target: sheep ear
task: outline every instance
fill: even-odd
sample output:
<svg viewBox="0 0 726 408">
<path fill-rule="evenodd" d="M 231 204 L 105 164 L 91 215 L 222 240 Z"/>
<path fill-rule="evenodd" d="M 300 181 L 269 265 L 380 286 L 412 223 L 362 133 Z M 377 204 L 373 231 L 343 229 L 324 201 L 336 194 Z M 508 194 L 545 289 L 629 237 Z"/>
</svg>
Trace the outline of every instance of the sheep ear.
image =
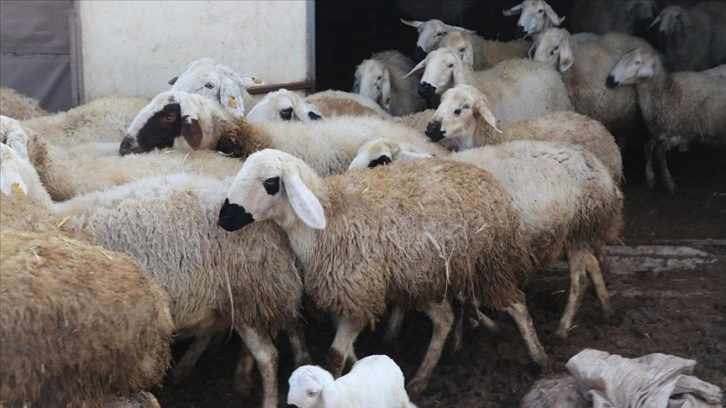
<svg viewBox="0 0 726 408">
<path fill-rule="evenodd" d="M 559 59 L 559 72 L 563 73 L 570 69 L 574 62 L 574 58 L 571 45 L 569 41 L 565 40 L 560 44 Z"/>
<path fill-rule="evenodd" d="M 406 25 L 417 28 L 418 28 L 425 22 L 413 20 L 409 20 L 401 19 L 401 22 Z"/>
<path fill-rule="evenodd" d="M 654 76 L 655 66 L 655 61 L 651 60 L 649 62 L 642 64 L 642 65 L 638 70 L 637 74 L 637 78 L 642 79 L 652 78 Z"/>
<path fill-rule="evenodd" d="M 661 15 L 659 14 L 652 22 L 647 28 L 649 29 L 651 28 L 661 21 Z"/>
<path fill-rule="evenodd" d="M 264 83 L 265 82 L 255 77 L 251 77 L 239 76 L 236 78 L 236 82 L 241 86 L 247 88 L 255 86 L 263 85 Z"/>
<path fill-rule="evenodd" d="M 168 82 L 169 85 L 174 85 L 178 79 L 178 76 L 174 76 L 176 77 L 171 78 Z"/>
<path fill-rule="evenodd" d="M 287 196 L 294 212 L 301 221 L 311 228 L 316 229 L 324 229 L 326 225 L 326 220 L 323 208 L 319 201 L 303 182 L 297 172 L 293 171 L 289 171 L 283 176 L 283 180 Z"/>
<path fill-rule="evenodd" d="M 16 159 L 10 148 L 3 144 L 0 147 L 0 148 L 4 157 L 2 163 L 0 163 L 0 192 L 6 196 L 10 196 L 16 193 L 22 196 L 28 195 L 27 194 L 28 189 L 20 173 L 18 165 L 14 160 Z"/>
<path fill-rule="evenodd" d="M 684 11 L 685 12 L 681 13 L 681 16 L 685 25 L 685 26 L 690 27 L 692 24 L 689 15 Z"/>
<path fill-rule="evenodd" d="M 406 78 L 414 74 L 424 71 L 426 66 L 426 59 L 424 59 L 415 66 L 410 72 L 406 74 L 403 78 Z"/>
<path fill-rule="evenodd" d="M 314 111 L 311 106 L 304 101 L 300 97 L 296 97 L 294 101 L 293 106 L 293 111 L 295 115 L 300 120 L 304 122 L 309 122 L 313 120 L 317 120 L 322 118 L 322 115 Z"/>
<path fill-rule="evenodd" d="M 475 102 L 474 107 L 473 107 L 476 113 L 480 116 L 499 133 L 502 133 L 500 129 L 497 126 L 497 120 L 493 113 L 489 108 L 487 104 L 485 99 L 480 99 Z"/>
<path fill-rule="evenodd" d="M 560 18 L 553 9 L 552 9 L 550 5 L 546 4 L 544 7 L 545 13 L 554 25 L 559 26 L 565 19 L 565 17 Z"/>
<path fill-rule="evenodd" d="M 199 150 L 203 137 L 203 132 L 200 125 L 198 120 L 191 118 L 188 116 L 184 116 L 182 119 L 181 132 L 185 140 L 193 150 Z"/>
<path fill-rule="evenodd" d="M 460 60 L 454 64 L 453 72 L 453 76 L 455 84 L 457 85 L 461 84 L 466 83 L 466 79 L 464 73 L 464 60 Z M 471 68 L 471 64 L 467 64 Z"/>
<path fill-rule="evenodd" d="M 464 63 L 472 66 L 473 68 L 474 62 L 474 56 L 473 47 L 465 50 L 463 54 L 459 55 Z"/>
<path fill-rule="evenodd" d="M 235 81 L 229 78 L 223 78 L 220 83 L 220 103 L 229 111 L 238 117 L 244 117 L 244 103 L 239 86 Z"/>
<path fill-rule="evenodd" d="M 390 106 L 392 97 L 391 94 L 391 85 L 390 74 L 388 69 L 384 69 L 383 71 L 381 83 L 382 102 L 386 109 L 386 110 L 390 111 Z"/>
<path fill-rule="evenodd" d="M 501 12 L 505 16 L 512 16 L 520 14 L 522 10 L 522 4 L 518 4 L 510 9 L 506 9 Z"/>
</svg>

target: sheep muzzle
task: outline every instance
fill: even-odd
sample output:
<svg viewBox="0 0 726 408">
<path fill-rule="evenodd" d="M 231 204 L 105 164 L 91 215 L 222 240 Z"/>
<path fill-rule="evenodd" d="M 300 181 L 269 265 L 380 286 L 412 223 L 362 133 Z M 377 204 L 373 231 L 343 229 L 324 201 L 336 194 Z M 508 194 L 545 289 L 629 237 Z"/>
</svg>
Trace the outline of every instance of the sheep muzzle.
<svg viewBox="0 0 726 408">
<path fill-rule="evenodd" d="M 253 216 L 246 211 L 244 207 L 237 204 L 230 203 L 228 197 L 222 206 L 220 210 L 218 221 L 218 225 L 227 231 L 231 232 L 236 231 L 249 224 L 255 221 Z"/>
</svg>

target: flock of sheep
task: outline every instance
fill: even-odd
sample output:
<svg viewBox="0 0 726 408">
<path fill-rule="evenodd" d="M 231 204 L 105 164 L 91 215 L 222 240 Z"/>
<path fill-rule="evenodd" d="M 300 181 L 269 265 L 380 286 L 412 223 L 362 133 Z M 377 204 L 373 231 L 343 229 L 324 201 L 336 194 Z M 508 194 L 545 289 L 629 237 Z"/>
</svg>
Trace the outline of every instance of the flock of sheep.
<svg viewBox="0 0 726 408">
<path fill-rule="evenodd" d="M 52 116 L 12 90 L 2 89 L 0 176 L 2 272 L 0 285 L 1 399 L 10 406 L 159 406 L 148 390 L 162 380 L 170 363 L 170 340 L 194 337 L 194 342 L 172 370 L 175 382 L 187 376 L 216 334 L 235 330 L 245 345 L 236 370 L 235 389 L 250 393 L 255 364 L 261 376 L 264 408 L 278 407 L 278 352 L 273 341 L 280 331 L 288 335 L 295 361 L 287 402 L 302 407 L 407 407 L 426 387 L 449 337 L 454 349 L 461 346 L 464 316 L 491 329 L 497 326 L 479 307 L 506 311 L 516 323 L 532 360 L 544 368 L 550 363 L 530 317 L 522 287 L 528 279 L 564 255 L 569 265 L 570 291 L 557 333 L 567 337 L 590 277 L 606 317 L 613 313 L 600 268 L 606 244 L 616 238 L 622 229 L 621 146 L 643 119 L 651 136 L 645 147 L 647 184 L 654 186 L 653 152 L 667 190 L 676 189 L 665 160 L 666 150 L 696 142 L 717 146 L 726 143 L 726 64 L 726 24 L 726 4 L 700 3 L 690 9 L 670 5 L 656 15 L 650 2 L 634 2 L 625 17 L 646 12 L 667 39 L 663 54 L 643 40 L 622 32 L 572 34 L 558 27 L 564 20 L 543 0 L 526 0 L 503 14 L 520 14 L 517 31 L 531 39 L 500 43 L 436 20 L 403 22 L 418 29 L 417 63 L 396 50 L 375 53 L 356 68 L 352 92 L 327 91 L 305 96 L 284 89 L 254 98 L 245 89 L 261 82 L 208 58 L 191 62 L 166 91 L 151 99 L 105 98 Z M 387 316 L 386 340 L 395 340 L 407 311 L 425 312 L 434 323 L 431 340 L 420 367 L 404 389 L 402 370 L 387 356 L 356 357 L 354 343 L 359 333 Z M 305 339 L 303 305 L 329 317 L 337 330 L 322 369 L 311 365 Z M 349 374 L 341 377 L 347 362 L 354 365 Z"/>
</svg>

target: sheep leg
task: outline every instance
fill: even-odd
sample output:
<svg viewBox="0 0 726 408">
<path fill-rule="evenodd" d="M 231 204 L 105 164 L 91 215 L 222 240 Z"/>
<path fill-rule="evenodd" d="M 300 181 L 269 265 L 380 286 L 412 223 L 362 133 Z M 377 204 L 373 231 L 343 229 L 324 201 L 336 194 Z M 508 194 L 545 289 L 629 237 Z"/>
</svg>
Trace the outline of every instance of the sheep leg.
<svg viewBox="0 0 726 408">
<path fill-rule="evenodd" d="M 413 379 L 408 384 L 409 395 L 413 398 L 419 395 L 426 387 L 430 379 L 430 377 L 440 358 L 447 337 L 452 327 L 454 320 L 454 313 L 448 300 L 442 301 L 444 302 L 431 304 L 426 307 L 425 312 L 431 319 L 433 323 L 433 331 L 430 343 L 422 363 Z"/>
<path fill-rule="evenodd" d="M 337 322 L 336 326 L 337 328 L 335 337 L 330 349 L 326 357 L 326 369 L 336 378 L 340 377 L 348 357 L 355 361 L 354 343 L 358 335 L 363 329 L 366 323 L 341 318 Z"/>
<path fill-rule="evenodd" d="M 183 382 L 188 377 L 201 356 L 207 349 L 214 335 L 214 331 L 206 331 L 195 337 L 191 344 L 179 362 L 174 367 L 172 374 L 173 382 L 175 385 Z"/>
<path fill-rule="evenodd" d="M 586 287 L 586 273 L 585 256 L 581 249 L 568 249 L 568 256 L 570 276 L 570 286 L 568 300 L 556 334 L 562 338 L 566 337 L 568 332 L 571 327 L 574 317 L 581 303 Z"/>
<path fill-rule="evenodd" d="M 661 143 L 657 145 L 655 150 L 657 159 L 660 167 L 661 172 L 661 176 L 666 185 L 667 190 L 670 194 L 674 193 L 676 189 L 676 185 L 672 178 L 667 165 L 667 160 L 666 153 L 673 147 L 672 142 L 669 141 Z"/>
<path fill-rule="evenodd" d="M 402 324 L 405 314 L 405 310 L 399 306 L 396 305 L 392 306 L 385 334 L 384 335 L 384 340 L 387 345 L 392 348 L 397 340 L 400 336 Z"/>
<path fill-rule="evenodd" d="M 498 333 L 499 329 L 496 323 L 490 318 L 482 312 L 480 311 L 479 306 L 480 306 L 478 300 L 472 297 L 467 297 L 469 298 L 465 298 L 464 307 L 464 314 L 471 317 L 472 324 L 472 328 L 478 327 L 478 325 L 482 325 L 494 333 Z"/>
<path fill-rule="evenodd" d="M 652 159 L 653 159 L 653 154 L 656 144 L 658 144 L 658 140 L 657 137 L 653 137 L 647 141 L 645 145 L 645 157 L 646 167 L 645 165 L 646 180 L 647 184 L 650 189 L 654 189 L 654 175 Z"/>
<path fill-rule="evenodd" d="M 602 308 L 604 318 L 606 319 L 613 315 L 613 310 L 610 302 L 608 292 L 604 280 L 602 276 L 598 259 L 591 253 L 589 253 L 585 255 L 586 257 L 585 266 L 590 278 L 594 284 L 596 292 Z"/>
<path fill-rule="evenodd" d="M 545 368 L 549 366 L 549 359 L 537 336 L 532 320 L 525 303 L 523 301 L 519 302 L 516 302 L 503 309 L 513 317 L 523 337 L 530 356 L 540 367 Z"/>
<path fill-rule="evenodd" d="M 257 364 L 261 376 L 263 388 L 263 408 L 277 408 L 278 395 L 277 376 L 278 353 L 268 333 L 263 330 L 244 324 L 238 330 L 244 343 L 252 354 Z"/>
<path fill-rule="evenodd" d="M 238 362 L 235 369 L 234 385 L 233 386 L 236 392 L 243 397 L 249 397 L 252 393 L 254 386 L 254 382 L 252 374 L 254 366 L 254 358 L 248 347 L 242 346 Z"/>
<path fill-rule="evenodd" d="M 294 358 L 295 367 L 297 367 L 311 363 L 311 357 L 306 343 L 303 324 L 299 319 L 295 319 L 286 330 L 292 351 Z"/>
<path fill-rule="evenodd" d="M 451 339 L 450 341 L 452 350 L 455 352 L 461 349 L 463 341 L 463 319 L 465 311 L 464 305 L 466 300 L 463 296 L 457 296 L 452 300 L 453 306 L 452 304 L 454 319 L 451 331 Z"/>
</svg>

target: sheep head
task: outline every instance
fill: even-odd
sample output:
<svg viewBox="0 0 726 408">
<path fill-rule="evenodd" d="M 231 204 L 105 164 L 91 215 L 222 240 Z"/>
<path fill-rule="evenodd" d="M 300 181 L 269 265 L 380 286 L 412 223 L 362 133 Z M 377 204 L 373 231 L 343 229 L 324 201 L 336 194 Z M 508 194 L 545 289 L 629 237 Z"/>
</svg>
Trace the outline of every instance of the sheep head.
<svg viewBox="0 0 726 408">
<path fill-rule="evenodd" d="M 325 229 L 326 220 L 322 204 L 313 192 L 323 191 L 321 179 L 301 159 L 275 149 L 264 149 L 249 156 L 234 179 L 220 212 L 218 222 L 219 226 L 228 231 L 235 231 L 255 221 L 271 219 L 285 229 L 291 228 L 299 220 L 309 227 L 315 229 Z"/>
<path fill-rule="evenodd" d="M 622 56 L 611 71 L 606 80 L 607 87 L 614 88 L 620 85 L 632 85 L 651 78 L 655 75 L 657 58 L 652 52 L 640 48 L 636 48 Z"/>
<path fill-rule="evenodd" d="M 541 33 L 545 30 L 554 26 L 559 26 L 565 20 L 565 16 L 560 18 L 550 5 L 543 0 L 525 0 L 520 4 L 515 6 L 510 9 L 502 11 L 504 16 L 511 16 L 522 13 L 521 14 L 517 24 L 515 35 L 523 37 L 530 36 Z"/>
<path fill-rule="evenodd" d="M 386 138 L 379 138 L 366 143 L 359 148 L 356 156 L 350 164 L 349 169 L 371 168 L 391 163 L 400 160 L 409 160 L 421 158 L 434 157 L 427 153 L 417 152 L 407 146 Z"/>
<path fill-rule="evenodd" d="M 6 144 L 22 157 L 28 159 L 28 143 L 29 139 L 28 135 L 18 120 L 6 116 L 0 115 L 0 142 Z"/>
<path fill-rule="evenodd" d="M 419 61 L 426 57 L 427 53 L 438 48 L 442 39 L 450 32 L 455 30 L 473 33 L 474 31 L 465 29 L 461 27 L 453 26 L 444 23 L 440 20 L 432 19 L 424 22 L 420 21 L 408 20 L 401 19 L 401 22 L 412 27 L 417 28 L 419 34 L 414 55 L 414 60 Z"/>
<path fill-rule="evenodd" d="M 256 105 L 249 112 L 246 119 L 251 122 L 291 121 L 291 120 L 308 122 L 314 120 L 322 119 L 322 115 L 315 111 L 313 107 L 304 101 L 302 97 L 298 94 L 285 89 L 281 89 L 277 91 L 269 93 Z"/>
<path fill-rule="evenodd" d="M 688 11 L 678 6 L 669 6 L 664 8 L 661 12 L 653 21 L 648 28 L 658 25 L 659 37 L 663 40 L 687 29 L 692 25 L 690 14 Z"/>
<path fill-rule="evenodd" d="M 309 408 L 321 406 L 342 406 L 339 393 L 335 392 L 336 390 L 333 377 L 329 372 L 319 367 L 307 365 L 297 368 L 291 375 L 289 379 L 289 388 L 287 400 L 287 405 L 294 405 L 300 408 Z"/>
<path fill-rule="evenodd" d="M 425 134 L 434 141 L 441 141 L 445 139 L 460 138 L 460 148 L 472 147 L 473 141 L 482 120 L 499 132 L 494 115 L 488 106 L 485 95 L 475 87 L 468 85 L 459 85 L 444 93 L 439 106 L 427 126 Z"/>
<path fill-rule="evenodd" d="M 429 53 L 426 58 L 414 67 L 404 78 L 419 72 L 423 73 L 418 89 L 418 93 L 422 98 L 427 99 L 435 95 L 441 94 L 452 86 L 458 84 L 466 82 L 466 73 L 472 72 L 472 66 L 464 63 L 460 57 L 452 50 L 445 48 L 440 48 Z"/>
<path fill-rule="evenodd" d="M 356 69 L 354 80 L 353 93 L 357 93 L 372 99 L 384 109 L 390 113 L 391 95 L 391 87 L 390 72 L 380 61 L 369 59 L 363 61 Z"/>
<path fill-rule="evenodd" d="M 442 42 L 442 47 L 447 48 L 455 52 L 465 64 L 473 66 L 474 62 L 474 52 L 472 43 L 466 37 L 464 33 L 460 32 L 451 32 Z"/>
<path fill-rule="evenodd" d="M 566 72 L 571 67 L 574 62 L 574 58 L 572 48 L 572 39 L 569 33 L 563 29 L 553 28 L 544 32 L 539 38 L 534 46 L 536 49 L 533 58 L 536 61 L 542 62 L 556 68 L 562 73 Z"/>
</svg>

